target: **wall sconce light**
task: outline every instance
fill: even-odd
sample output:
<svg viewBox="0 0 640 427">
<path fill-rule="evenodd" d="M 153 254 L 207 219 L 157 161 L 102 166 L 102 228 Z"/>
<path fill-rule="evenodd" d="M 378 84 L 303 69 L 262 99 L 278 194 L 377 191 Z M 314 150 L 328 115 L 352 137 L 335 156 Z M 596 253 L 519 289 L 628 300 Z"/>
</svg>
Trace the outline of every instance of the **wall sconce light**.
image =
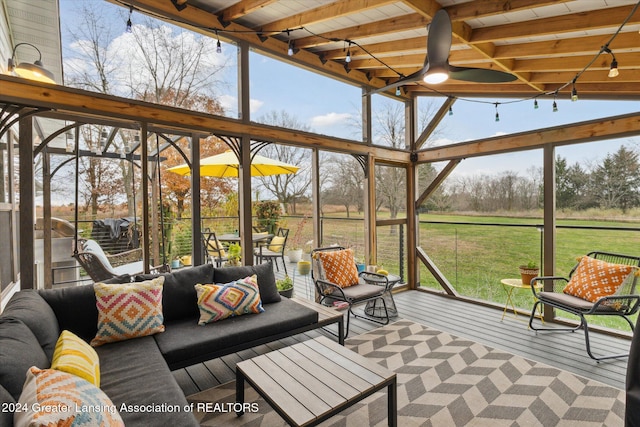
<svg viewBox="0 0 640 427">
<path fill-rule="evenodd" d="M 42 55 L 39 49 L 35 45 L 28 43 L 19 43 L 14 46 L 11 57 L 8 61 L 8 71 L 20 77 L 46 83 L 56 84 L 53 73 L 45 68 L 44 67 L 41 60 Z M 15 54 L 18 47 L 24 45 L 30 46 L 38 52 L 38 59 L 32 64 L 23 62 L 16 64 Z"/>
</svg>

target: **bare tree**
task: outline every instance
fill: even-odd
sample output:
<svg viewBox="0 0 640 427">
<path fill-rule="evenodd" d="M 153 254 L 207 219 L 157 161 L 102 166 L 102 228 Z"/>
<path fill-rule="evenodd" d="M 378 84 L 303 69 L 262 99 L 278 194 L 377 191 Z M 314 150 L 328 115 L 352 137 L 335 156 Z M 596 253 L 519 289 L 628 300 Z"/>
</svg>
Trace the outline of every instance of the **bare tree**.
<svg viewBox="0 0 640 427">
<path fill-rule="evenodd" d="M 311 167 L 309 150 L 303 148 L 274 144 L 270 144 L 261 150 L 262 155 L 269 157 L 300 167 L 299 171 L 295 174 L 272 175 L 258 178 L 263 187 L 272 194 L 279 202 L 283 203 L 288 213 L 296 214 L 296 201 L 306 195 L 311 184 Z M 297 130 L 308 131 L 308 127 L 284 111 L 272 111 L 260 117 L 258 122 Z"/>
</svg>

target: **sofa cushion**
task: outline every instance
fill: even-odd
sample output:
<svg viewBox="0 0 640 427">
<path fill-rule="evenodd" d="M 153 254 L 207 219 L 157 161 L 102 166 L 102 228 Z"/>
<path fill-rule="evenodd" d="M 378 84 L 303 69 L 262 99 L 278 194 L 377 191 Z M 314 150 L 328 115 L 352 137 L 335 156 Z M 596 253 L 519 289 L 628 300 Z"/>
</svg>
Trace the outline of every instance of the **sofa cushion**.
<svg viewBox="0 0 640 427">
<path fill-rule="evenodd" d="M 229 317 L 238 316 L 245 314 L 258 314 L 264 311 L 261 303 L 259 291 L 256 281 L 256 275 L 224 284 L 208 284 L 206 285 L 196 284 L 195 288 L 198 295 L 198 307 L 200 312 L 199 325 L 204 325 L 208 323 L 222 320 Z"/>
<path fill-rule="evenodd" d="M 5 410 L 5 406 L 2 406 L 0 412 L 0 426 L 7 427 L 13 426 L 13 412 L 9 410 Z M 6 389 L 0 385 L 0 405 L 6 405 L 14 404 L 16 401 Z"/>
<path fill-rule="evenodd" d="M 77 425 L 115 427 L 124 427 L 124 424 L 118 413 L 116 408 L 106 394 L 93 384 L 77 376 L 64 372 L 51 369 L 41 369 L 33 367 L 28 370 L 26 381 L 18 403 L 28 410 L 15 412 L 15 426 L 66 426 Z M 47 409 L 50 407 L 57 408 L 54 410 Z"/>
<path fill-rule="evenodd" d="M 93 285 L 82 285 L 78 286 L 56 289 L 40 290 L 38 291 L 53 310 L 57 319 L 60 330 L 69 330 L 83 339 L 88 342 L 96 336 L 98 313 L 96 305 L 96 300 Z"/>
<path fill-rule="evenodd" d="M 228 267 L 218 268 L 214 270 L 213 283 L 227 283 L 256 274 L 258 284 L 260 291 L 260 297 L 263 305 L 281 301 L 281 297 L 277 290 L 272 264 L 270 262 L 252 266 Z M 213 282 L 198 282 L 203 284 Z"/>
<path fill-rule="evenodd" d="M 49 368 L 50 362 L 35 336 L 27 326 L 19 320 L 4 316 L 0 317 L 0 385 L 6 389 L 13 397 L 16 400 L 18 400 L 25 382 L 27 370 L 32 366 L 36 366 L 40 368 Z"/>
<path fill-rule="evenodd" d="M 175 272 L 162 274 L 165 278 L 163 294 L 163 314 L 166 322 L 186 318 L 193 318 L 198 316 L 197 297 L 194 285 L 198 283 L 213 283 L 214 269 L 212 264 L 204 264 L 190 268 L 184 268 Z M 150 274 L 145 274 L 134 277 L 137 282 L 151 279 L 158 276 Z"/>
<path fill-rule="evenodd" d="M 84 379 L 98 387 L 100 386 L 100 380 L 99 359 L 97 354 L 93 348 L 83 340 L 68 330 L 63 330 L 58 340 L 51 364 L 51 368 L 78 376 Z"/>
<path fill-rule="evenodd" d="M 98 329 L 95 337 L 90 344 L 95 347 L 106 343 L 125 340 L 155 334 L 165 330 L 162 308 L 162 296 L 164 277 L 160 276 L 150 280 L 136 283 L 122 284 L 111 284 L 95 283 L 94 288 L 98 313 Z"/>
<path fill-rule="evenodd" d="M 170 426 L 174 427 L 193 426 L 199 426 L 191 412 L 183 410 L 187 402 L 181 389 L 166 364 L 152 336 L 148 336 L 121 342 L 106 344 L 96 348 L 101 363 L 102 389 L 111 399 L 116 406 L 120 410 L 120 414 L 127 426 Z M 181 410 L 170 412 L 153 412 L 136 410 L 126 411 L 121 410 L 122 404 L 129 405 L 178 405 Z"/>
<path fill-rule="evenodd" d="M 221 349 L 226 349 L 295 329 L 301 327 L 317 323 L 318 316 L 316 311 L 288 299 L 284 298 L 279 302 L 264 306 L 264 312 L 257 316 L 237 316 L 203 326 L 199 326 L 195 318 L 177 321 L 167 324 L 166 332 L 154 336 L 159 348 L 171 369 L 187 366 L 208 360 L 219 355 Z"/>
<path fill-rule="evenodd" d="M 14 294 L 7 304 L 4 311 L 4 316 L 12 317 L 22 321 L 33 333 L 50 361 L 60 332 L 57 319 L 55 314 L 49 305 L 36 291 L 30 290 L 23 290 Z"/>
</svg>

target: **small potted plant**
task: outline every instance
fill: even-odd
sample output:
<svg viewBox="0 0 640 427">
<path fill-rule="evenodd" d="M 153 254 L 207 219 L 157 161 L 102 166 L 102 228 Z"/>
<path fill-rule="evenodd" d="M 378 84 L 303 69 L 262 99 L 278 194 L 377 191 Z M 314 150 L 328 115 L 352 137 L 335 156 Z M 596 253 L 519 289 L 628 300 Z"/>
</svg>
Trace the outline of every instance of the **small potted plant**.
<svg viewBox="0 0 640 427">
<path fill-rule="evenodd" d="M 293 280 L 287 275 L 282 279 L 276 280 L 276 286 L 278 291 L 280 295 L 289 298 L 293 297 Z"/>
<path fill-rule="evenodd" d="M 532 278 L 539 276 L 539 267 L 535 261 L 530 261 L 524 265 L 520 265 L 519 268 L 523 285 L 530 285 Z"/>
<path fill-rule="evenodd" d="M 289 247 L 287 250 L 287 255 L 290 263 L 296 263 L 301 260 L 303 251 L 302 246 L 302 240 L 304 228 L 309 218 L 305 216 L 297 223 L 295 231 L 292 237 L 289 241 Z"/>
<path fill-rule="evenodd" d="M 228 246 L 227 254 L 228 262 L 224 265 L 229 266 L 237 266 L 241 265 L 241 246 L 237 243 L 233 243 Z"/>
</svg>

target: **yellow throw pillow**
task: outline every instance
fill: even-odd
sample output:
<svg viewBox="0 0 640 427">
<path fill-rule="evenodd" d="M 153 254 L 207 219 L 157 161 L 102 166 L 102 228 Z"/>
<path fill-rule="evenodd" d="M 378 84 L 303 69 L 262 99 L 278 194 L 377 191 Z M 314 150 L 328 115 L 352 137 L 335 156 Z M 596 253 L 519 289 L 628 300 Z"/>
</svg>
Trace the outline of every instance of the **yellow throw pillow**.
<svg viewBox="0 0 640 427">
<path fill-rule="evenodd" d="M 282 250 L 283 245 L 285 241 L 285 238 L 281 236 L 276 236 L 274 237 L 273 237 L 268 247 L 269 250 L 275 252 L 281 252 Z"/>
<path fill-rule="evenodd" d="M 562 291 L 566 294 L 575 296 L 594 303 L 599 299 L 603 297 L 613 295 L 624 281 L 634 270 L 633 266 L 609 263 L 586 256 L 582 257 L 578 266 L 568 283 Z"/>
<path fill-rule="evenodd" d="M 344 249 L 346 250 L 322 251 L 316 253 L 317 258 L 320 260 L 323 271 L 328 281 L 337 285 L 342 288 L 352 286 L 359 283 L 358 273 L 352 249 Z"/>
<path fill-rule="evenodd" d="M 218 250 L 219 252 L 219 256 L 222 257 L 226 257 L 226 253 L 223 246 L 222 245 L 218 246 L 217 241 L 211 239 L 208 243 L 208 248 L 212 253 L 214 255 L 218 255 Z"/>
<path fill-rule="evenodd" d="M 68 330 L 63 330 L 56 344 L 52 359 L 51 368 L 60 371 L 66 372 L 77 376 L 84 379 L 100 388 L 100 379 L 99 358 L 95 350 L 86 342 Z"/>
</svg>

